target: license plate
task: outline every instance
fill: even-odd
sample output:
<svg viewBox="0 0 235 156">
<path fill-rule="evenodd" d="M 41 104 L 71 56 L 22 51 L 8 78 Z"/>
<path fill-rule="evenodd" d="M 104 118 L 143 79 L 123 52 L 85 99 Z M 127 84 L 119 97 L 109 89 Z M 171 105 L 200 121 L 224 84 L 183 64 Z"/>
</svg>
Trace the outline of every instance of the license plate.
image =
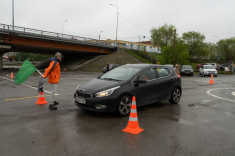
<svg viewBox="0 0 235 156">
<path fill-rule="evenodd" d="M 82 104 L 86 104 L 86 100 L 82 98 L 76 97 L 76 101 Z"/>
</svg>

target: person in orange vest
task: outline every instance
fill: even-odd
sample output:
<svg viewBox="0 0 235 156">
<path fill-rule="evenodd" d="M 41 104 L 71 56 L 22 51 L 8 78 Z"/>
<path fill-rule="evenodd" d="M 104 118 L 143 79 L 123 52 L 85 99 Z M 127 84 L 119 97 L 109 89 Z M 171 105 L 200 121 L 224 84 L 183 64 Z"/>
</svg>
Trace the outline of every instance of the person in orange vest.
<svg viewBox="0 0 235 156">
<path fill-rule="evenodd" d="M 178 75 L 179 75 L 179 67 L 180 67 L 179 63 L 177 63 L 175 68 Z"/>
<path fill-rule="evenodd" d="M 57 105 L 60 103 L 55 101 L 55 94 L 57 91 L 57 84 L 59 83 L 60 75 L 60 67 L 59 62 L 61 62 L 63 55 L 61 53 L 57 52 L 54 57 L 50 59 L 50 63 L 49 67 L 45 69 L 45 74 L 40 76 L 44 78 L 44 79 L 48 77 L 48 81 L 51 85 L 52 89 L 51 88 L 50 100 L 49 109 L 56 110 L 57 110 L 56 104 Z"/>
</svg>

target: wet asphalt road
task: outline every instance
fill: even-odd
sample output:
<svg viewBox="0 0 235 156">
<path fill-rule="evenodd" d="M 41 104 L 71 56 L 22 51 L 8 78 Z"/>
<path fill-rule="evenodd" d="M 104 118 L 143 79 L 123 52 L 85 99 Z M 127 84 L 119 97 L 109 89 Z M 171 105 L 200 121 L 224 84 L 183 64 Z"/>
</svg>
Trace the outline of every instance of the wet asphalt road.
<svg viewBox="0 0 235 156">
<path fill-rule="evenodd" d="M 0 72 L 0 155 L 3 156 L 48 156 L 62 156 L 66 155 L 75 156 L 110 156 L 131 155 L 136 156 L 155 155 L 164 156 L 202 155 L 209 156 L 231 156 L 235 155 L 235 96 L 235 75 L 221 75 L 214 79 L 215 85 L 209 85 L 210 77 L 202 78 L 196 75 L 194 77 L 182 76 L 182 83 L 183 93 L 179 104 L 172 105 L 165 101 L 142 107 L 138 107 L 139 126 L 145 130 L 141 134 L 135 135 L 129 134 L 121 131 L 127 126 L 129 117 L 118 117 L 114 114 L 96 113 L 83 110 L 74 105 L 74 101 L 73 94 L 77 85 L 88 80 L 92 79 L 102 73 L 74 72 L 70 71 L 62 72 L 61 80 L 58 86 L 58 96 L 55 97 L 60 103 L 57 111 L 48 110 L 48 105 L 36 105 L 37 97 L 37 90 L 28 86 L 20 85 L 16 85 L 11 81 L 4 78 L 9 78 L 10 70 Z M 34 73 L 25 83 L 31 86 L 37 86 L 38 82 L 38 74 Z M 44 84 L 44 89 L 50 91 L 50 86 L 45 79 Z M 47 102 L 49 100 L 49 93 L 45 93 Z M 13 71 L 15 76 L 18 71 Z"/>
</svg>

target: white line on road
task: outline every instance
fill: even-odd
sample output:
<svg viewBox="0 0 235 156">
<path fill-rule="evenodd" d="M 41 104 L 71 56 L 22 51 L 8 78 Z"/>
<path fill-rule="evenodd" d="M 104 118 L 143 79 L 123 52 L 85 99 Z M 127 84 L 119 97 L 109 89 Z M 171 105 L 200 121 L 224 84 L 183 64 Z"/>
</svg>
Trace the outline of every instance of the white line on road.
<svg viewBox="0 0 235 156">
<path fill-rule="evenodd" d="M 218 96 L 211 94 L 210 92 L 214 90 L 226 89 L 235 90 L 235 88 L 218 88 L 216 89 L 212 89 L 207 91 L 207 95 L 208 94 L 214 97 L 224 100 L 228 101 L 235 102 L 234 100 L 233 100 L 222 98 Z M 234 91 L 233 93 L 235 93 Z"/>
<path fill-rule="evenodd" d="M 235 92 L 230 93 L 234 96 L 235 96 Z"/>
<path fill-rule="evenodd" d="M 39 88 L 31 86 L 23 83 L 20 83 L 23 85 L 37 90 Z M 7 77 L 0 76 L 1 77 L 10 81 L 14 81 L 14 80 L 6 78 Z M 48 93 L 52 93 L 51 92 L 44 90 L 44 92 Z M 55 95 L 60 95 L 56 93 L 55 93 Z"/>
</svg>

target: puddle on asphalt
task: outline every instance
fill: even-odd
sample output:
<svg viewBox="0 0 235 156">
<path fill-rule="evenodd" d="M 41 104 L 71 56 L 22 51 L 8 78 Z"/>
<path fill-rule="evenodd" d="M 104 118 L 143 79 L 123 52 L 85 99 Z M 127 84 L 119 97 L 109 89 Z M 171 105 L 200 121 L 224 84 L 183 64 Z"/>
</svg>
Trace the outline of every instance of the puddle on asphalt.
<svg viewBox="0 0 235 156">
<path fill-rule="evenodd" d="M 194 122 L 183 119 L 181 119 L 180 118 L 179 123 L 186 125 L 194 125 Z"/>
<path fill-rule="evenodd" d="M 211 101 L 212 100 L 202 100 L 201 104 L 205 104 Z"/>
<path fill-rule="evenodd" d="M 197 108 L 200 107 L 194 104 L 189 104 L 188 107 L 193 107 Z"/>
</svg>

